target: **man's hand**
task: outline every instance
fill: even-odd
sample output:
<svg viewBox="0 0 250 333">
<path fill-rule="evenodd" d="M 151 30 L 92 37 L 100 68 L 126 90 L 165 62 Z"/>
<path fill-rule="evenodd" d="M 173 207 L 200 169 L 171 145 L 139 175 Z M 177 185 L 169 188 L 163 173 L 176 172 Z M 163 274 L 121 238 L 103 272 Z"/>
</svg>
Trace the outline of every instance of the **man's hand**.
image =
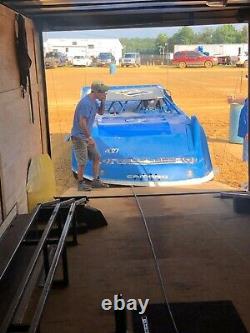
<svg viewBox="0 0 250 333">
<path fill-rule="evenodd" d="M 90 136 L 87 140 L 87 144 L 90 145 L 95 145 L 95 142 L 93 138 L 91 137 Z"/>
<path fill-rule="evenodd" d="M 106 98 L 106 93 L 100 93 L 100 95 L 99 99 L 101 102 L 105 102 Z"/>
<path fill-rule="evenodd" d="M 98 93 L 98 98 L 101 103 L 100 104 L 100 108 L 99 106 L 98 113 L 99 115 L 103 115 L 105 110 L 105 109 L 106 93 Z"/>
<path fill-rule="evenodd" d="M 245 98 L 241 96 L 237 97 L 233 96 L 229 96 L 228 95 L 227 100 L 229 104 L 233 103 L 244 104 L 245 100 Z"/>
<path fill-rule="evenodd" d="M 234 102 L 234 97 L 232 96 L 228 96 L 227 99 L 228 103 L 230 104 Z"/>
</svg>

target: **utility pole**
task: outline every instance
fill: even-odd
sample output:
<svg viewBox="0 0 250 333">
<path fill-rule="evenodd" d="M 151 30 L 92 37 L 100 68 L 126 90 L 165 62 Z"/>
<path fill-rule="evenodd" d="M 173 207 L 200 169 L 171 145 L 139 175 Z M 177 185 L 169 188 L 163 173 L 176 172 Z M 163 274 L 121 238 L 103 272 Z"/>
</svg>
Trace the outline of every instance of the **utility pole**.
<svg viewBox="0 0 250 333">
<path fill-rule="evenodd" d="M 162 66 L 164 64 L 165 54 L 165 48 L 167 51 L 167 43 L 164 43 L 164 45 L 159 45 L 159 52 L 161 56 L 162 60 L 161 58 L 161 62 Z"/>
<path fill-rule="evenodd" d="M 161 60 L 161 64 L 163 64 L 164 50 L 164 46 L 163 45 L 159 45 L 159 53 L 162 59 Z"/>
</svg>

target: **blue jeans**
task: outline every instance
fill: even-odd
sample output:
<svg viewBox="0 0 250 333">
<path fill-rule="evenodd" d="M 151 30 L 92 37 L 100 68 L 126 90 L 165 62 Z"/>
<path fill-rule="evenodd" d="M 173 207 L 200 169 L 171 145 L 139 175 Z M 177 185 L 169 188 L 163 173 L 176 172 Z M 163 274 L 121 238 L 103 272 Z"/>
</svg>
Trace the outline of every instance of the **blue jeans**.
<svg viewBox="0 0 250 333">
<path fill-rule="evenodd" d="M 243 141 L 243 155 L 242 157 L 243 161 L 248 161 L 248 137 L 246 136 Z"/>
</svg>

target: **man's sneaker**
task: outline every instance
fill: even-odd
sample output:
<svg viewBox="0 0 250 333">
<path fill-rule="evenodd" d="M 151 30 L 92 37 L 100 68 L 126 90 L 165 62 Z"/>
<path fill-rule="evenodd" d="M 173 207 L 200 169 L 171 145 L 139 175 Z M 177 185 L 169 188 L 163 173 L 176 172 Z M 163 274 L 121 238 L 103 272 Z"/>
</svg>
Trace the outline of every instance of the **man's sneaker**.
<svg viewBox="0 0 250 333">
<path fill-rule="evenodd" d="M 95 179 L 94 178 L 91 184 L 92 188 L 108 188 L 109 186 L 109 185 L 104 183 L 98 178 Z"/>
<path fill-rule="evenodd" d="M 78 182 L 78 191 L 91 191 L 91 186 L 90 186 L 83 181 L 82 182 Z"/>
</svg>

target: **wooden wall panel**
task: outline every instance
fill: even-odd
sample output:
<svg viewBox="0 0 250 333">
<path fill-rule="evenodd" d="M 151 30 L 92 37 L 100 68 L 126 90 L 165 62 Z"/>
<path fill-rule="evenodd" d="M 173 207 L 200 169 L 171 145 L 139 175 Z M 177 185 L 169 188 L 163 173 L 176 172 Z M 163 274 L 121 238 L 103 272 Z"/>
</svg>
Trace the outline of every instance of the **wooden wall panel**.
<svg viewBox="0 0 250 333">
<path fill-rule="evenodd" d="M 26 180 L 28 163 L 31 158 L 36 155 L 47 151 L 46 142 L 46 135 L 44 136 L 46 129 L 43 100 L 43 96 L 41 80 L 41 75 L 36 75 L 40 68 L 36 69 L 34 40 L 35 30 L 31 20 L 25 19 L 27 35 L 29 55 L 32 60 L 32 65 L 30 70 L 34 117 L 34 124 L 31 119 L 29 94 L 27 92 L 24 99 L 21 95 L 21 90 L 19 86 L 19 76 L 16 57 L 14 33 L 14 27 L 15 13 L 4 6 L 0 5 L 0 104 L 0 143 L 1 169 L 1 177 L 4 207 L 5 216 L 17 203 L 18 212 L 23 213 L 27 211 L 26 188 Z"/>
</svg>

